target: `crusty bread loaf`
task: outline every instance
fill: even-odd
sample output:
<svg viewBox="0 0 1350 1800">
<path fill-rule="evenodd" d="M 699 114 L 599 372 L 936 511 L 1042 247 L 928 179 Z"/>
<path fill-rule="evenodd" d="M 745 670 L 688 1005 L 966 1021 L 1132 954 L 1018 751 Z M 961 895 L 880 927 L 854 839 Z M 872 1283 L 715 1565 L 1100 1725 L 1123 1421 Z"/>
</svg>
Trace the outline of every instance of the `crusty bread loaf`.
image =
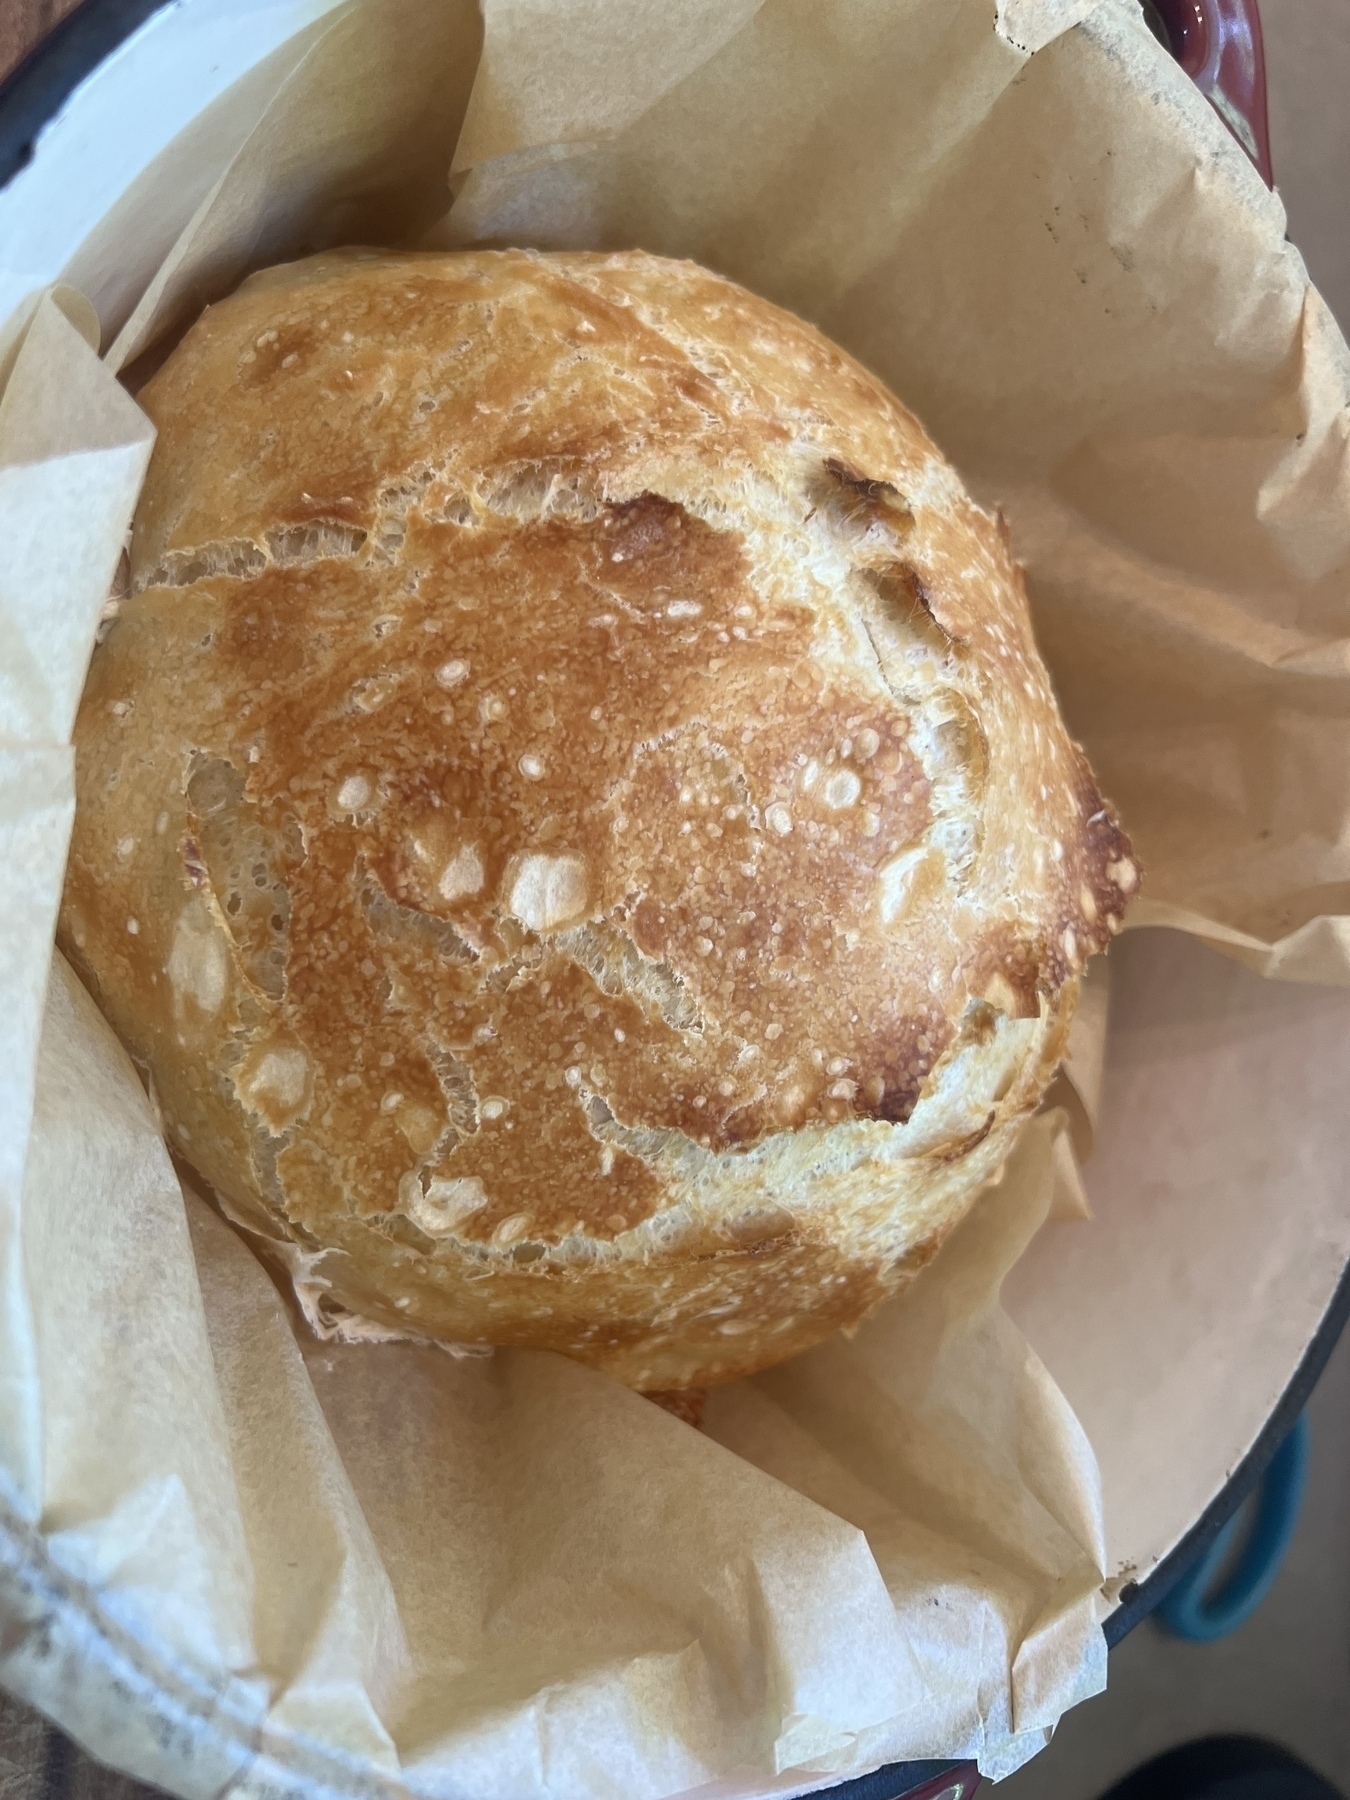
<svg viewBox="0 0 1350 1800">
<path fill-rule="evenodd" d="M 916 422 L 873 377 L 803 323 L 701 269 L 645 255 L 341 253 L 267 272 L 204 314 L 140 396 L 160 433 L 133 537 L 131 595 L 95 659 L 77 727 L 79 802 L 61 938 L 123 1040 L 149 1072 L 173 1143 L 254 1230 L 358 1315 L 447 1341 L 553 1347 L 650 1390 L 716 1383 L 787 1357 L 859 1318 L 926 1261 L 1003 1159 L 1058 1063 L 1084 958 L 1105 944 L 1137 879 L 1128 844 L 1058 716 L 1003 528 L 976 507 Z"/>
</svg>

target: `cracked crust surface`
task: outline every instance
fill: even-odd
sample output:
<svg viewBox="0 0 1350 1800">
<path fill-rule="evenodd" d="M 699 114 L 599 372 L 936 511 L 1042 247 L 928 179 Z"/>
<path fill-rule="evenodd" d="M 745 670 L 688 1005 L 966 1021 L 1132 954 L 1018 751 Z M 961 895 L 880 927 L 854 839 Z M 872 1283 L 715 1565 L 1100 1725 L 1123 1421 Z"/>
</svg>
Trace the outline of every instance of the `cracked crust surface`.
<svg viewBox="0 0 1350 1800">
<path fill-rule="evenodd" d="M 1003 530 L 974 505 L 917 423 L 880 384 L 808 326 L 695 266 L 648 257 L 503 252 L 416 256 L 345 252 L 266 272 L 204 315 L 140 396 L 160 433 L 133 536 L 130 598 L 95 658 L 77 727 L 78 807 L 60 939 L 154 1085 L 172 1141 L 257 1232 L 319 1254 L 333 1297 L 364 1316 L 441 1339 L 553 1347 L 647 1389 L 683 1389 L 750 1373 L 854 1322 L 925 1261 L 1003 1160 L 1058 1062 L 1083 961 L 1109 938 L 1137 879 L 1128 844 L 1058 716 Z"/>
</svg>

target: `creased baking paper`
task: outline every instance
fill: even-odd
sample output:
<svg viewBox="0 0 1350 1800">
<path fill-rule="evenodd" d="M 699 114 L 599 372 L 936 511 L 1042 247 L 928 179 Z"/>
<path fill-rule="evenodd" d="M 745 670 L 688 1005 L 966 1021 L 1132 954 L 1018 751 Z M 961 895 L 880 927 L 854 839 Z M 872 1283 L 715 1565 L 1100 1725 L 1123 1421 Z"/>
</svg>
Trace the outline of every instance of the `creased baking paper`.
<svg viewBox="0 0 1350 1800">
<path fill-rule="evenodd" d="M 1283 235 L 1282 210 L 1123 0 L 770 0 L 670 9 L 624 0 L 352 0 L 314 18 L 168 148 L 32 310 L 0 407 L 0 788 L 5 898 L 0 1149 L 1 1674 L 105 1757 L 187 1796 L 328 1789 L 442 1797 L 737 1797 L 805 1791 L 896 1759 L 970 1755 L 994 1775 L 1013 1769 L 1104 1676 L 1100 1589 L 1108 1569 L 1095 1458 L 1072 1412 L 998 1301 L 1002 1279 L 1046 1218 L 1079 1219 L 1102 1074 L 1105 980 L 1093 977 L 1068 1069 L 1004 1175 L 914 1288 L 848 1339 L 713 1396 L 702 1434 L 594 1373 L 542 1354 L 457 1360 L 432 1346 L 316 1338 L 239 1237 L 176 1176 L 144 1090 L 76 981 L 49 949 L 72 803 L 68 733 L 93 636 L 149 450 L 150 429 L 116 381 L 251 267 L 342 240 L 642 247 L 701 260 L 811 318 L 880 372 L 919 412 L 983 498 L 1006 509 L 1068 717 L 1134 834 L 1149 881 L 1135 921 L 1173 923 L 1269 972 L 1312 983 L 1350 980 L 1347 352 Z"/>
</svg>

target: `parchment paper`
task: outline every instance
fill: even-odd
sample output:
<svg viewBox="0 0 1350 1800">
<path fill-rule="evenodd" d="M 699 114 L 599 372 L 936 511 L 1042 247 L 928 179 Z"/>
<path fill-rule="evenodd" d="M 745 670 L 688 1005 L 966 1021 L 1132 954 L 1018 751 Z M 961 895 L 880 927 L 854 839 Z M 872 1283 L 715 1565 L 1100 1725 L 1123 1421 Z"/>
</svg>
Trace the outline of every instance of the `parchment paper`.
<svg viewBox="0 0 1350 1800">
<path fill-rule="evenodd" d="M 998 1304 L 999 1284 L 1043 1219 L 1086 1211 L 1076 1165 L 1092 1144 L 1104 1006 L 1095 988 L 1065 1078 L 1004 1176 L 913 1290 L 856 1334 L 713 1398 L 702 1434 L 583 1368 L 524 1352 L 458 1362 L 432 1347 L 317 1342 L 241 1240 L 175 1178 L 142 1087 L 59 957 L 40 1013 L 71 804 L 67 736 L 91 641 L 149 447 L 149 429 L 113 378 L 253 266 L 345 238 L 643 247 L 698 258 L 818 321 L 912 403 L 982 495 L 1006 506 L 1068 716 L 1136 837 L 1150 882 L 1135 920 L 1168 919 L 1285 976 L 1348 980 L 1346 354 L 1254 172 L 1124 0 L 780 0 L 670 9 L 635 0 L 486 0 L 482 23 L 466 0 L 353 0 L 314 21 L 169 146 L 65 272 L 96 304 L 109 364 L 80 337 L 77 299 L 41 298 L 0 402 L 5 898 L 0 1218 L 0 1497 L 29 1572 L 0 1647 L 0 1673 L 110 1760 L 188 1795 L 323 1785 L 453 1797 L 792 1793 L 905 1756 L 973 1756 L 998 1775 L 1040 1746 L 1063 1709 L 1102 1683 L 1103 1532 L 1094 1456 L 1058 1391 Z"/>
<path fill-rule="evenodd" d="M 1350 1055 L 1350 988 L 1269 981 L 1195 938 L 1170 929 L 1131 932 L 1112 951 L 1114 995 L 1096 1151 L 1086 1172 L 1092 1219 L 1052 1224 L 1030 1245 L 1004 1284 L 1002 1304 L 1042 1356 L 1088 1434 L 1099 1460 L 1105 1504 L 1108 1579 L 1113 1588 L 1145 1578 L 1203 1514 L 1267 1426 L 1334 1298 L 1350 1257 L 1350 1109 L 1344 1102 Z"/>
</svg>

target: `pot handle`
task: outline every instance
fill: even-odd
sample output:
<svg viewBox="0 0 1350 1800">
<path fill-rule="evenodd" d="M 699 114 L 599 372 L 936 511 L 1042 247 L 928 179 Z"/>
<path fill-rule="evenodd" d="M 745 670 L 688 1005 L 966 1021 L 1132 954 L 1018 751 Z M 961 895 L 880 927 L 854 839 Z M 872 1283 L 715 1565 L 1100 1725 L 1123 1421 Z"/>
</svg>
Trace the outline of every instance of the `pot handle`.
<svg viewBox="0 0 1350 1800">
<path fill-rule="evenodd" d="M 1270 155 L 1263 41 L 1257 0 L 1140 0 L 1151 28 L 1203 93 L 1256 166 L 1268 186 L 1274 186 Z"/>
<path fill-rule="evenodd" d="M 1239 1627 L 1258 1609 L 1273 1584 L 1297 1526 L 1309 1461 L 1309 1430 L 1306 1415 L 1301 1415 L 1269 1465 L 1251 1507 L 1239 1510 L 1195 1564 L 1167 1594 L 1158 1607 L 1158 1619 L 1174 1635 L 1198 1643 L 1217 1641 Z M 1234 1560 L 1235 1543 L 1249 1512 L 1250 1520 L 1244 1541 Z"/>
</svg>

